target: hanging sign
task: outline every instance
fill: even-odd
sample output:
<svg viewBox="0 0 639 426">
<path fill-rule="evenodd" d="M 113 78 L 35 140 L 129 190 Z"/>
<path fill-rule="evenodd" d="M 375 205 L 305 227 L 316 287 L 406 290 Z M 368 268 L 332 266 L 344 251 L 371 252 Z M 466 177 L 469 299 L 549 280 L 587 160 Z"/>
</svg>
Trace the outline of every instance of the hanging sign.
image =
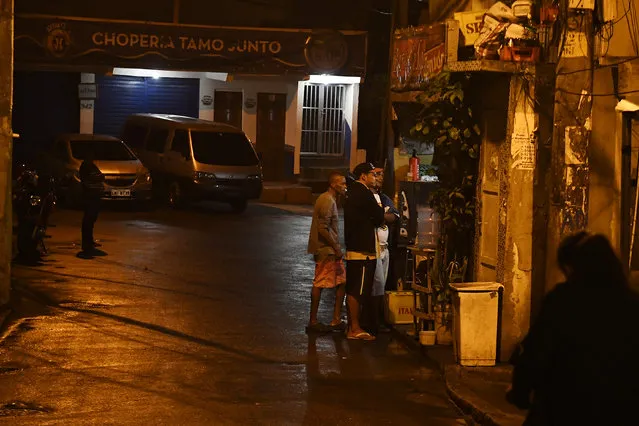
<svg viewBox="0 0 639 426">
<path fill-rule="evenodd" d="M 345 31 L 327 30 L 321 31 L 248 28 L 210 27 L 123 21 L 86 21 L 74 18 L 36 17 L 17 15 L 15 21 L 15 59 L 17 63 L 35 65 L 149 68 L 260 74 L 284 74 L 292 72 L 303 74 L 337 73 L 347 76 L 365 76 L 367 33 L 363 31 Z"/>
</svg>

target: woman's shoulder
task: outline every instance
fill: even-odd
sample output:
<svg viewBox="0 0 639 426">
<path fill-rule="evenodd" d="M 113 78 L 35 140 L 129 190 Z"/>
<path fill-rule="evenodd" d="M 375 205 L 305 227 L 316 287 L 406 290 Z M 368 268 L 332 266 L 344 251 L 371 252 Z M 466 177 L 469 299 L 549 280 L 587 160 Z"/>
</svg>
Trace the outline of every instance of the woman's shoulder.
<svg viewBox="0 0 639 426">
<path fill-rule="evenodd" d="M 572 281 L 565 281 L 557 284 L 553 289 L 548 292 L 544 298 L 544 304 L 551 304 L 560 303 L 565 300 L 574 298 L 575 294 L 579 292 L 579 284 Z"/>
</svg>

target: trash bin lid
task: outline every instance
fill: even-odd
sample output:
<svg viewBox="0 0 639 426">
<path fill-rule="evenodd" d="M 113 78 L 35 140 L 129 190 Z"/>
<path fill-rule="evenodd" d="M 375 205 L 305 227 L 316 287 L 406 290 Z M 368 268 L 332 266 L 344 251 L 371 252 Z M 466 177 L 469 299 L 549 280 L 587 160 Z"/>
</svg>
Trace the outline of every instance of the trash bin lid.
<svg viewBox="0 0 639 426">
<path fill-rule="evenodd" d="M 453 290 L 460 292 L 491 292 L 498 291 L 503 289 L 503 285 L 497 282 L 470 282 L 466 283 L 451 283 L 450 285 Z"/>
</svg>

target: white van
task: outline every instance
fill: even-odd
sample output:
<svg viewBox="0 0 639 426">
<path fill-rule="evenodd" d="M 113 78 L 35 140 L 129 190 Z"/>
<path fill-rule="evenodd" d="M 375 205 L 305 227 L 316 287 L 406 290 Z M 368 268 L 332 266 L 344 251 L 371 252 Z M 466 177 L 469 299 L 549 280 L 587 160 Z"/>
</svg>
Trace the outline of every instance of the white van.
<svg viewBox="0 0 639 426">
<path fill-rule="evenodd" d="M 155 189 L 160 189 L 172 207 L 178 207 L 190 201 L 213 200 L 229 202 L 236 213 L 246 210 L 248 200 L 260 198 L 262 188 L 262 174 L 260 162 L 253 145 L 242 131 L 229 125 L 182 116 L 155 114 L 134 114 L 127 119 L 121 137 L 150 171 Z"/>
</svg>

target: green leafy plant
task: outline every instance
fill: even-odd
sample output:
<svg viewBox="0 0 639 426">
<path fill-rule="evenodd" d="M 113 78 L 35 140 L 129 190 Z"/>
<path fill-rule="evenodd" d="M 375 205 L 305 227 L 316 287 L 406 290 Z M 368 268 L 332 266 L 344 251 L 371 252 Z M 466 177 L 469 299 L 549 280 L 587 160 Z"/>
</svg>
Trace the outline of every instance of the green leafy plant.
<svg viewBox="0 0 639 426">
<path fill-rule="evenodd" d="M 451 298 L 449 286 L 453 267 L 459 269 L 457 259 L 464 259 L 463 264 L 470 256 L 473 243 L 476 204 L 475 196 L 481 140 L 481 132 L 473 117 L 472 108 L 465 102 L 464 81 L 452 81 L 450 73 L 443 73 L 429 82 L 417 99 L 423 106 L 411 131 L 411 136 L 420 141 L 434 144 L 433 168 L 439 180 L 439 189 L 432 194 L 430 202 L 431 206 L 441 218 L 441 236 L 433 274 L 433 285 L 437 303 L 448 304 Z M 454 279 L 464 280 L 463 276 Z"/>
</svg>

